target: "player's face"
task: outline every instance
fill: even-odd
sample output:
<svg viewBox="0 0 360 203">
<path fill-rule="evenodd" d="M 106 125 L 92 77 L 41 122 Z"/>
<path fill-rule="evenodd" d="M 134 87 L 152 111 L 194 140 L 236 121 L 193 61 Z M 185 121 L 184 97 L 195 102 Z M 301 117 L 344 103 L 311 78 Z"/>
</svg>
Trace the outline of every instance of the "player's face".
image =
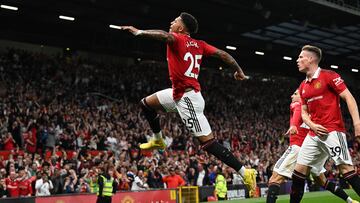
<svg viewBox="0 0 360 203">
<path fill-rule="evenodd" d="M 299 92 L 297 89 L 292 95 L 291 98 L 293 103 L 294 102 L 300 101 L 300 97 Z"/>
<path fill-rule="evenodd" d="M 297 61 L 297 65 L 300 72 L 306 73 L 310 65 L 311 61 L 311 54 L 307 51 L 301 51 L 301 52 L 298 57 Z"/>
<path fill-rule="evenodd" d="M 178 33 L 182 31 L 183 31 L 184 27 L 183 22 L 182 24 L 182 19 L 179 17 L 176 18 L 176 19 L 171 22 L 170 28 L 170 32 L 173 32 Z"/>
</svg>

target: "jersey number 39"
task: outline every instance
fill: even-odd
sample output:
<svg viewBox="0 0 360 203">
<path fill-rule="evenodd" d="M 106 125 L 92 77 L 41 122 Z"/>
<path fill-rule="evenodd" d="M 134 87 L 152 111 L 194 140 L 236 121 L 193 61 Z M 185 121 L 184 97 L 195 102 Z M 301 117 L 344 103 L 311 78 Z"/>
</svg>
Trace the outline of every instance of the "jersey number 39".
<svg viewBox="0 0 360 203">
<path fill-rule="evenodd" d="M 200 70 L 200 63 L 199 65 L 198 60 L 201 60 L 202 56 L 203 55 L 195 55 L 195 57 L 189 52 L 187 52 L 184 57 L 184 60 L 187 61 L 190 59 L 190 64 L 187 70 L 184 74 L 185 76 L 197 79 L 199 75 L 192 72 L 193 68 L 195 68 L 199 69 L 198 73 Z"/>
</svg>

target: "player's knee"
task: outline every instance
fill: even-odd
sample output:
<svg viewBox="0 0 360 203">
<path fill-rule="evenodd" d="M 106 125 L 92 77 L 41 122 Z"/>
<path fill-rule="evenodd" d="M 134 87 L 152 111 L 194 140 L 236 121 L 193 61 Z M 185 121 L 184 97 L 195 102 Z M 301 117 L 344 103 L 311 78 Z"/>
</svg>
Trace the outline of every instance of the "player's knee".
<svg viewBox="0 0 360 203">
<path fill-rule="evenodd" d="M 349 172 L 354 171 L 354 166 L 346 164 L 342 164 L 338 166 L 339 169 L 342 174 L 348 173 Z"/>
<path fill-rule="evenodd" d="M 143 111 L 145 115 L 145 117 L 156 117 L 157 115 L 157 113 L 151 106 L 150 107 L 146 101 L 146 98 L 145 98 L 141 99 L 141 100 L 139 104 Z"/>
<path fill-rule="evenodd" d="M 198 136 L 197 138 L 201 144 L 203 144 L 209 142 L 210 140 L 214 140 L 214 137 L 212 133 L 210 133 L 210 134 L 202 136 Z"/>
<path fill-rule="evenodd" d="M 284 177 L 275 172 L 273 172 L 273 173 L 269 180 L 269 185 L 274 183 L 279 184 L 281 184 L 282 183 L 284 178 L 282 178 Z"/>
</svg>

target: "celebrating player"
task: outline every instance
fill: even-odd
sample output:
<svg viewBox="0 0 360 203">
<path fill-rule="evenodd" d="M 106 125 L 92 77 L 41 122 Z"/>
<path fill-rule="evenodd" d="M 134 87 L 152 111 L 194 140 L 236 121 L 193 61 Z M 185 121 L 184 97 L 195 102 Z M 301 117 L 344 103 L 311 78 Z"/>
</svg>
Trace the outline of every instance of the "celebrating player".
<svg viewBox="0 0 360 203">
<path fill-rule="evenodd" d="M 273 173 L 269 181 L 269 186 L 267 198 L 267 203 L 275 203 L 280 190 L 280 184 L 284 182 L 286 178 L 291 178 L 296 162 L 300 148 L 310 128 L 304 124 L 301 118 L 301 105 L 299 92 L 300 91 L 296 90 L 291 97 L 292 101 L 290 105 L 290 126 L 286 134 L 289 134 L 290 138 L 290 144 L 288 148 L 277 162 L 274 168 Z M 314 178 L 317 183 L 318 184 L 331 192 L 344 200 L 348 203 L 359 203 L 353 200 L 345 193 L 343 189 L 336 185 L 335 183 L 327 181 L 325 176 L 322 172 L 319 176 L 314 175 Z"/>
<path fill-rule="evenodd" d="M 347 88 L 342 78 L 334 71 L 324 70 L 318 66 L 322 56 L 322 52 L 320 48 L 313 46 L 307 45 L 303 47 L 297 61 L 299 71 L 306 74 L 306 78 L 300 85 L 299 90 L 302 106 L 302 120 L 311 128 L 303 143 L 298 155 L 297 162 L 292 177 L 293 182 L 290 197 L 290 202 L 300 202 L 304 192 L 305 179 L 311 168 L 314 173 L 319 174 L 327 159 L 331 157 L 347 182 L 349 183 L 359 196 L 360 194 L 360 179 L 355 170 L 350 155 L 347 144 L 344 124 L 341 113 L 340 102 L 340 98 L 345 101 L 352 118 L 356 138 L 360 135 L 360 122 L 358 108 L 355 99 Z"/>
<path fill-rule="evenodd" d="M 205 41 L 193 39 L 190 35 L 197 32 L 198 28 L 198 22 L 193 16 L 187 13 L 181 13 L 179 17 L 172 21 L 170 27 L 170 32 L 166 32 L 161 30 L 140 30 L 131 26 L 122 26 L 122 29 L 130 32 L 136 36 L 141 36 L 162 41 L 167 44 L 167 56 L 169 75 L 172 82 L 172 88 L 159 91 L 141 100 L 141 105 L 145 116 L 155 136 L 147 143 L 139 145 L 141 149 L 165 149 L 165 145 L 160 127 L 159 116 L 157 111 L 178 112 L 183 122 L 189 130 L 197 137 L 201 144 L 203 149 L 212 154 L 237 171 L 244 177 L 247 184 L 253 184 L 250 180 L 254 170 L 246 170 L 233 154 L 216 140 L 214 137 L 207 119 L 203 114 L 205 103 L 200 90 L 200 86 L 198 79 L 201 63 L 204 56 L 208 56 L 215 57 L 220 59 L 229 66 L 235 69 L 234 78 L 237 80 L 244 80 L 246 77 L 238 63 L 226 52 L 208 44 Z"/>
</svg>

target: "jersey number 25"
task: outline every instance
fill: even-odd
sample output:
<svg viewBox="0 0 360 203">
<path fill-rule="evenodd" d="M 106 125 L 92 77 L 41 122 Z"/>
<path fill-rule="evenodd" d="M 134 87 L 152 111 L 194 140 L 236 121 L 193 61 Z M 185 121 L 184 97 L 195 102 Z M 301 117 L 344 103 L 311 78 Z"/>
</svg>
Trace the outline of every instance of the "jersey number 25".
<svg viewBox="0 0 360 203">
<path fill-rule="evenodd" d="M 195 57 L 189 52 L 187 52 L 184 57 L 184 60 L 187 61 L 190 59 L 190 64 L 187 70 L 184 74 L 185 76 L 190 77 L 197 79 L 199 75 L 192 72 L 193 68 L 195 68 L 199 69 L 198 73 L 200 70 L 200 63 L 199 65 L 198 60 L 201 60 L 202 56 L 203 55 L 195 55 Z"/>
</svg>

